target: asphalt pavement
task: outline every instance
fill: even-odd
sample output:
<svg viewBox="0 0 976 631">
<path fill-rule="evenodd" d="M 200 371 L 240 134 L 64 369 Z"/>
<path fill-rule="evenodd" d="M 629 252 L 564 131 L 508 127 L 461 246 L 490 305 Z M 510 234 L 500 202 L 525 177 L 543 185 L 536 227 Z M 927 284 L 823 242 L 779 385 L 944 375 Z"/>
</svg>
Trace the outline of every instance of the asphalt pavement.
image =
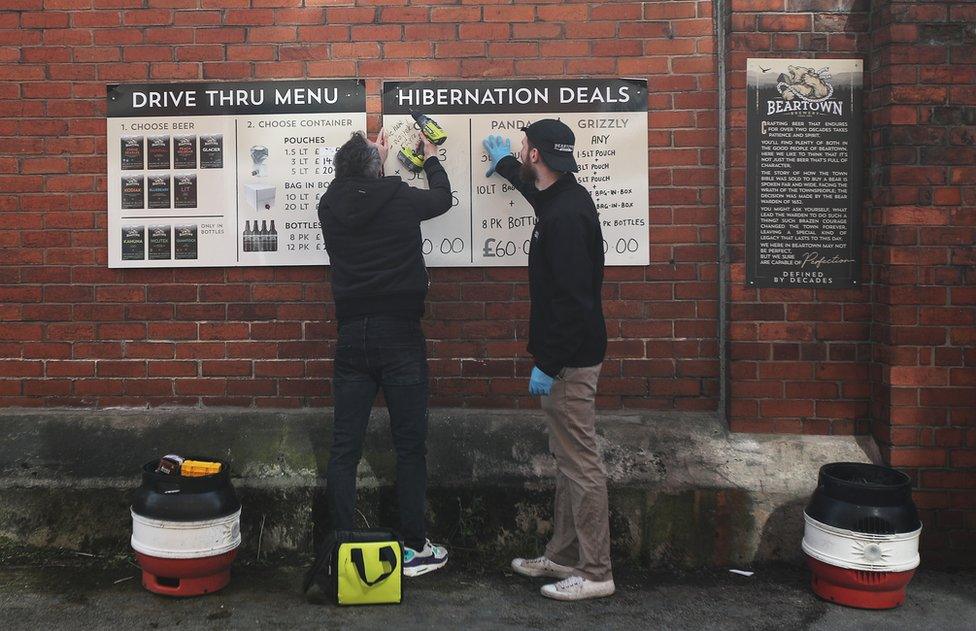
<svg viewBox="0 0 976 631">
<path fill-rule="evenodd" d="M 307 597 L 299 593 L 303 567 L 264 564 L 236 567 L 231 585 L 217 594 L 179 600 L 149 593 L 141 587 L 138 570 L 123 558 L 106 560 L 65 552 L 50 559 L 5 559 L 0 569 L 0 626 L 5 629 L 363 629 L 378 631 L 409 629 L 627 629 L 802 629 L 821 630 L 976 629 L 976 571 L 952 572 L 921 570 L 908 588 L 908 598 L 900 608 L 884 611 L 858 610 L 826 603 L 811 592 L 805 567 L 782 565 L 755 568 L 751 577 L 729 573 L 727 568 L 692 573 L 626 571 L 617 573 L 617 594 L 611 598 L 574 603 L 553 602 L 538 595 L 543 581 L 514 576 L 504 567 L 482 567 L 459 561 L 438 572 L 406 581 L 402 605 L 337 608 L 314 590 Z"/>
</svg>

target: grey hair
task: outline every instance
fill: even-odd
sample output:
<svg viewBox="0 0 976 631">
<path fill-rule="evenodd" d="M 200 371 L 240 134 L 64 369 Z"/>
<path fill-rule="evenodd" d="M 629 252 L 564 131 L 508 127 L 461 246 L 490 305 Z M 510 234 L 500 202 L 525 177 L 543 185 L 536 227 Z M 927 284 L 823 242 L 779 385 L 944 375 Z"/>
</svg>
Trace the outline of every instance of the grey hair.
<svg viewBox="0 0 976 631">
<path fill-rule="evenodd" d="M 335 178 L 354 177 L 381 178 L 383 174 L 383 166 L 381 162 L 379 152 L 376 146 L 368 142 L 363 132 L 355 132 L 350 139 L 337 150 L 335 157 Z"/>
</svg>

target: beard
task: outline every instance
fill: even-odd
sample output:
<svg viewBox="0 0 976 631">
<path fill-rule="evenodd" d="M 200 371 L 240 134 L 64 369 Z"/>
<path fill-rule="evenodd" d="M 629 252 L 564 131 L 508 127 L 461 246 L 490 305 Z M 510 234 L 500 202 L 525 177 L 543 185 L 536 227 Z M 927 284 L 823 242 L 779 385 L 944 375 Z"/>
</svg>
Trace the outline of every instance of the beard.
<svg viewBox="0 0 976 631">
<path fill-rule="evenodd" d="M 538 179 L 538 174 L 535 168 L 531 165 L 525 162 L 520 164 L 519 175 L 521 180 L 527 183 L 535 184 Z"/>
</svg>

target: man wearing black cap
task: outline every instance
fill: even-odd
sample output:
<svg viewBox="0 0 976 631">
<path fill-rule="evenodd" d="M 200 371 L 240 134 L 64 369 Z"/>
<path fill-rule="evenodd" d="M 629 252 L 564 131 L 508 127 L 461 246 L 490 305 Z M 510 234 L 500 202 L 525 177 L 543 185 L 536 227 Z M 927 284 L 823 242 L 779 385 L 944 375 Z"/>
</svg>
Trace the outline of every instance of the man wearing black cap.
<svg viewBox="0 0 976 631">
<path fill-rule="evenodd" d="M 579 600 L 612 595 L 615 589 L 611 569 L 606 473 L 596 444 L 595 421 L 595 399 L 598 377 L 608 342 L 601 301 L 604 260 L 603 240 L 599 217 L 589 192 L 575 180 L 574 133 L 562 122 L 546 118 L 521 129 L 525 132 L 518 160 L 511 156 L 511 141 L 493 135 L 483 141 L 491 163 L 487 176 L 497 171 L 522 193 L 534 208 L 536 219 L 529 250 L 529 271 L 531 306 L 528 350 L 535 360 L 528 390 L 534 395 L 543 395 L 542 406 L 547 415 L 550 449 L 557 463 L 554 533 L 542 557 L 512 560 L 513 571 L 526 576 L 563 579 L 542 587 L 542 595 L 559 600 Z"/>
</svg>

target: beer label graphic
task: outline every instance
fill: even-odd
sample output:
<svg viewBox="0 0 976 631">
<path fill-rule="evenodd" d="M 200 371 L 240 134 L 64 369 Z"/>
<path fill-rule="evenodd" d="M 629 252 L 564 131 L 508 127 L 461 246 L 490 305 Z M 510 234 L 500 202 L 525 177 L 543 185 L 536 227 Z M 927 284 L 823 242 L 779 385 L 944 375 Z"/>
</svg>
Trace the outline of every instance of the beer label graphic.
<svg viewBox="0 0 976 631">
<path fill-rule="evenodd" d="M 171 227 L 168 225 L 150 225 L 148 231 L 148 258 L 151 260 L 171 259 Z"/>
<path fill-rule="evenodd" d="M 145 227 L 142 225 L 124 226 L 121 231 L 121 254 L 123 260 L 145 260 Z"/>
<path fill-rule="evenodd" d="M 216 169 L 223 168 L 223 136 L 219 134 L 205 135 L 200 137 L 200 167 L 206 169 Z"/>
<path fill-rule="evenodd" d="M 197 208 L 197 176 L 194 174 L 178 174 L 174 176 L 174 208 Z"/>
<path fill-rule="evenodd" d="M 167 169 L 171 168 L 170 153 L 170 140 L 169 136 L 151 136 L 148 140 L 148 169 Z"/>
<path fill-rule="evenodd" d="M 121 138 L 121 170 L 141 170 L 145 168 L 144 142 L 143 136 L 130 136 Z"/>
<path fill-rule="evenodd" d="M 173 140 L 174 168 L 179 169 L 195 169 L 197 165 L 197 153 L 196 136 L 176 136 Z"/>
<path fill-rule="evenodd" d="M 124 209 L 145 209 L 144 180 L 143 176 L 127 176 L 122 178 L 121 199 L 121 207 Z"/>
<path fill-rule="evenodd" d="M 156 175 L 148 177 L 148 207 L 152 209 L 165 209 L 171 207 L 170 195 L 171 180 L 169 175 Z"/>
<path fill-rule="evenodd" d="M 186 260 L 198 259 L 198 230 L 196 225 L 177 225 L 174 229 L 174 245 L 175 259 Z"/>
</svg>

